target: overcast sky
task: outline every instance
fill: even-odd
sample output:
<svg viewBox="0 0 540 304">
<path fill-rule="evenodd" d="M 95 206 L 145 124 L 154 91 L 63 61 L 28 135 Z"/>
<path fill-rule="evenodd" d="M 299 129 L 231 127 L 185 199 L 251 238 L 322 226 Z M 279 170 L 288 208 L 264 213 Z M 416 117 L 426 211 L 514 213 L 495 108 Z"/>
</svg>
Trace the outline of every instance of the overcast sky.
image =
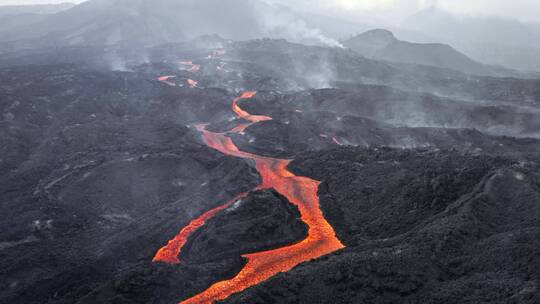
<svg viewBox="0 0 540 304">
<path fill-rule="evenodd" d="M 340 15 L 346 15 L 350 17 L 372 14 L 388 20 L 394 19 L 399 23 L 399 19 L 409 15 L 422 8 L 435 4 L 442 8 L 458 13 L 464 13 L 476 15 L 489 15 L 519 19 L 523 21 L 531 21 L 540 22 L 540 0 L 266 0 L 272 2 L 281 2 L 288 5 L 300 6 L 304 9 Z M 67 2 L 66 0 L 0 0 L 0 5 L 8 5 L 58 3 Z M 74 0 L 69 2 L 84 2 L 81 0 Z"/>
<path fill-rule="evenodd" d="M 438 7 L 455 13 L 479 16 L 494 16 L 529 21 L 540 22 L 540 0 L 292 0 L 267 0 L 301 7 L 311 10 L 317 10 L 322 12 L 352 16 L 358 15 L 383 17 L 387 19 L 395 18 L 398 23 L 399 19 L 410 15 L 421 9 L 435 5 Z"/>
<path fill-rule="evenodd" d="M 39 4 L 58 3 L 67 3 L 65 2 L 78 3 L 83 2 L 83 0 L 0 0 L 0 5 L 18 5 L 35 4 Z"/>
</svg>

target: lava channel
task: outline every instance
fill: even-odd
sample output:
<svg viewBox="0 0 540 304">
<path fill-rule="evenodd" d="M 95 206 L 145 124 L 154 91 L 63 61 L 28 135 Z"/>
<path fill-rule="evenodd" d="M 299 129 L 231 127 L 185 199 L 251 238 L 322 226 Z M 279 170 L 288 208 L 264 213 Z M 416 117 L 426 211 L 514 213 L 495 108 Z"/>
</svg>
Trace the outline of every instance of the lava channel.
<svg viewBox="0 0 540 304">
<path fill-rule="evenodd" d="M 188 79 L 187 82 L 188 85 L 192 88 L 196 88 L 198 85 L 198 81 L 192 79 Z"/>
<path fill-rule="evenodd" d="M 198 72 L 200 70 L 201 66 L 199 64 L 195 64 L 191 61 L 183 61 L 179 63 L 183 65 L 189 66 L 189 70 L 188 71 L 194 72 Z"/>
<path fill-rule="evenodd" d="M 214 303 L 262 282 L 282 272 L 286 272 L 300 264 L 324 256 L 345 247 L 337 237 L 333 228 L 325 218 L 320 208 L 319 198 L 317 194 L 320 182 L 306 177 L 297 176 L 288 170 L 289 160 L 270 158 L 257 155 L 239 150 L 230 137 L 223 133 L 217 133 L 206 130 L 206 125 L 198 125 L 197 129 L 201 132 L 208 146 L 225 154 L 241 158 L 246 158 L 254 160 L 258 171 L 264 181 L 254 190 L 274 189 L 285 197 L 300 210 L 302 221 L 306 223 L 309 228 L 307 238 L 298 243 L 277 249 L 241 255 L 247 260 L 246 266 L 233 278 L 216 283 L 201 293 L 180 303 L 187 304 Z M 191 233 L 203 226 L 206 221 L 221 211 L 231 206 L 237 199 L 206 213 L 194 220 L 186 227 L 166 246 L 159 250 L 153 261 L 176 264 L 180 262 L 178 257 L 184 245 Z M 273 119 L 267 116 L 252 115 L 241 108 L 238 103 L 242 99 L 253 98 L 257 92 L 246 92 L 233 101 L 233 110 L 240 117 L 251 123 L 240 125 L 230 132 L 243 132 L 246 128 L 255 123 Z M 248 194 L 241 194 L 241 198 Z"/>
<path fill-rule="evenodd" d="M 339 140 L 335 137 L 332 138 L 332 139 L 334 143 L 340 146 L 344 146 L 344 144 Z"/>
<path fill-rule="evenodd" d="M 166 84 L 170 86 L 175 86 L 177 85 L 169 80 L 177 77 L 173 75 L 168 75 L 170 76 L 164 76 L 160 77 L 159 76 L 157 80 Z"/>
</svg>

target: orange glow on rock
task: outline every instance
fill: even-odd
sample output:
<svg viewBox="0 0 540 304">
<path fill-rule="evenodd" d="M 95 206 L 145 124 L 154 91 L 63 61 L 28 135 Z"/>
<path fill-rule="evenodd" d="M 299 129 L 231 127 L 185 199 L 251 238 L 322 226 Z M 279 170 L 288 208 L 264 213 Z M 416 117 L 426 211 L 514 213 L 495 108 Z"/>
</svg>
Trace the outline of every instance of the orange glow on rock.
<svg viewBox="0 0 540 304">
<path fill-rule="evenodd" d="M 257 93 L 258 92 L 252 91 L 248 91 L 241 94 L 240 99 L 250 99 L 255 97 Z"/>
<path fill-rule="evenodd" d="M 195 64 L 191 61 L 183 61 L 179 63 L 190 67 L 189 70 L 189 71 L 193 72 L 197 72 L 200 71 L 201 66 L 199 64 Z"/>
<path fill-rule="evenodd" d="M 340 146 L 343 146 L 343 142 L 342 144 L 336 137 L 333 137 L 332 139 L 334 143 Z"/>
<path fill-rule="evenodd" d="M 256 96 L 256 92 L 250 92 L 252 91 L 248 92 L 244 92 L 239 98 L 235 98 L 233 102 L 233 110 L 239 117 L 249 121 L 252 123 L 256 123 L 259 122 L 272 120 L 272 118 L 267 116 L 253 115 L 243 110 L 238 104 L 239 100 L 244 99 L 250 99 Z"/>
<path fill-rule="evenodd" d="M 192 79 L 188 79 L 187 81 L 188 85 L 192 88 L 194 88 L 198 86 L 198 81 L 196 81 Z"/>
<path fill-rule="evenodd" d="M 177 77 L 173 75 L 169 75 L 167 76 L 158 77 L 158 79 L 157 80 L 166 84 L 170 86 L 176 86 L 176 84 L 168 80 L 175 78 Z"/>
<path fill-rule="evenodd" d="M 319 198 L 317 194 L 320 182 L 306 177 L 297 176 L 288 170 L 289 160 L 278 159 L 259 156 L 251 153 L 240 151 L 231 138 L 227 137 L 225 133 L 216 133 L 208 131 L 205 125 L 198 125 L 197 129 L 201 132 L 208 146 L 230 156 L 253 159 L 256 163 L 256 167 L 262 178 L 262 183 L 255 190 L 268 189 L 274 189 L 285 197 L 300 210 L 302 220 L 309 227 L 308 236 L 301 242 L 277 249 L 243 255 L 247 260 L 247 264 L 234 278 L 216 283 L 205 291 L 180 303 L 189 304 L 214 303 L 262 282 L 282 272 L 286 272 L 300 264 L 324 256 L 345 247 L 337 237 L 333 228 L 326 220 L 320 208 Z M 179 235 L 166 246 L 159 251 L 154 260 L 169 263 L 179 263 L 178 255 L 190 234 L 202 226 L 211 217 L 232 205 L 238 198 L 231 202 L 205 213 L 181 231 Z M 251 122 L 250 124 L 243 124 L 230 131 L 238 133 L 242 132 L 253 123 L 272 119 L 271 117 L 252 115 L 240 108 L 237 101 L 255 97 L 256 92 L 246 92 L 233 101 L 233 110 L 238 116 Z"/>
<path fill-rule="evenodd" d="M 175 238 L 169 241 L 167 245 L 160 249 L 153 259 L 153 262 L 161 262 L 171 264 L 179 264 L 180 262 L 179 256 L 183 247 L 186 243 L 190 235 L 203 226 L 207 220 L 213 217 L 222 211 L 228 208 L 241 198 L 245 197 L 249 193 L 243 193 L 238 196 L 226 204 L 208 211 L 199 217 L 193 220 L 184 228 L 181 231 Z"/>
<path fill-rule="evenodd" d="M 236 133 L 244 133 L 245 131 L 251 124 L 241 124 L 239 125 L 233 129 L 232 128 L 231 132 Z"/>
</svg>

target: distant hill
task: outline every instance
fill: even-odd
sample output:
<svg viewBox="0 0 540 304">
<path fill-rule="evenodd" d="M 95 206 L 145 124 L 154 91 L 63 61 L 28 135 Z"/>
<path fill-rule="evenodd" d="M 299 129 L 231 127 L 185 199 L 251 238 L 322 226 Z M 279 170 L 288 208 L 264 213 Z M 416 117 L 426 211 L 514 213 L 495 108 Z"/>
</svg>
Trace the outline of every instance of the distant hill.
<svg viewBox="0 0 540 304">
<path fill-rule="evenodd" d="M 0 5 L 0 17 L 9 15 L 30 14 L 54 14 L 59 12 L 65 10 L 69 9 L 75 6 L 75 4 L 66 2 L 67 3 L 55 4 L 29 5 Z"/>
<path fill-rule="evenodd" d="M 509 75 L 516 72 L 502 68 L 486 65 L 475 61 L 450 46 L 445 44 L 429 43 L 413 43 L 400 40 L 396 38 L 392 32 L 382 29 L 375 29 L 361 34 L 342 42 L 343 45 L 367 57 L 382 60 L 402 63 L 417 64 L 449 69 L 464 72 L 469 74 L 497 76 L 502 75 Z"/>
<path fill-rule="evenodd" d="M 450 44 L 474 59 L 490 64 L 501 65 L 521 70 L 540 71 L 540 24 L 530 23 L 523 23 L 516 20 L 511 20 L 489 17 L 457 16 L 437 8 L 433 7 L 422 11 L 408 18 L 403 22 L 402 27 L 413 30 L 420 31 L 439 41 Z"/>
<path fill-rule="evenodd" d="M 54 14 L 71 8 L 75 6 L 75 4 L 69 3 L 64 3 L 60 4 L 30 5 L 20 5 L 0 6 L 0 38 L 2 34 L 14 29 L 38 23 L 48 18 L 48 15 Z"/>
<path fill-rule="evenodd" d="M 163 43 L 183 41 L 206 34 L 216 34 L 229 39 L 242 40 L 264 37 L 284 38 L 304 43 L 325 44 L 338 43 L 323 36 L 320 32 L 312 30 L 306 23 L 300 21 L 292 11 L 283 7 L 270 5 L 263 1 L 251 0 L 182 0 L 91 0 L 49 17 L 37 23 L 12 29 L 0 36 L 0 41 L 11 43 L 13 49 L 26 46 L 31 47 L 58 45 L 102 45 L 127 44 L 154 45 Z"/>
</svg>

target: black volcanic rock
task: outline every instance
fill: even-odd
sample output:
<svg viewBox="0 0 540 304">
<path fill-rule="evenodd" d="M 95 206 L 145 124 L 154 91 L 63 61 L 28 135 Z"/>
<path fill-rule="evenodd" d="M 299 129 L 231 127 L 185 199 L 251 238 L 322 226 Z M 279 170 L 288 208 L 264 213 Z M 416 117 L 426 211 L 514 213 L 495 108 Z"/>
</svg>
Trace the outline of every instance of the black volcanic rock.
<svg viewBox="0 0 540 304">
<path fill-rule="evenodd" d="M 231 207 L 207 222 L 205 226 L 190 238 L 181 257 L 186 259 L 186 263 L 198 263 L 223 259 L 280 247 L 300 241 L 307 236 L 307 227 L 300 219 L 300 214 L 297 208 L 276 192 L 267 190 L 254 192 L 250 194 L 245 198 L 239 200 Z"/>
<path fill-rule="evenodd" d="M 287 42 L 286 40 L 263 39 L 236 43 L 232 44 L 227 54 L 228 59 L 238 61 L 249 61 L 255 64 L 259 70 L 273 71 L 271 75 L 287 81 L 289 85 L 282 90 L 296 91 L 304 89 L 345 88 L 357 88 L 359 84 L 388 86 L 403 91 L 415 93 L 421 92 L 461 100 L 476 101 L 494 104 L 510 104 L 538 108 L 540 104 L 540 79 L 500 78 L 481 76 L 474 76 L 453 70 L 430 66 L 392 62 L 385 62 L 366 58 L 351 50 L 346 49 L 310 46 Z M 385 92 L 380 92 L 383 99 L 387 96 Z"/>
<path fill-rule="evenodd" d="M 152 258 L 159 249 L 193 218 L 260 184 L 260 178 L 248 162 L 225 156 L 205 146 L 194 129 L 186 127 L 195 122 L 220 118 L 230 111 L 231 96 L 225 91 L 216 89 L 196 90 L 178 87 L 174 90 L 155 80 L 156 74 L 107 72 L 61 65 L 38 66 L 2 70 L 1 131 L 2 151 L 0 166 L 1 178 L 0 211 L 4 216 L 0 224 L 1 287 L 0 302 L 23 303 L 75 303 L 106 282 L 113 282 L 128 294 L 134 293 L 126 290 L 144 282 L 125 282 L 141 278 L 131 272 L 154 273 Z M 194 285 L 196 289 L 203 288 L 207 282 L 241 267 L 242 261 L 237 259 L 230 262 L 221 261 L 205 267 L 209 277 Z M 183 295 L 171 287 L 172 300 Z M 157 284 L 149 273 L 150 286 Z"/>
<path fill-rule="evenodd" d="M 159 265 L 148 262 L 142 262 L 130 268 L 119 272 L 106 283 L 96 288 L 91 292 L 83 297 L 78 303 L 86 304 L 99 303 L 135 303 L 139 304 L 154 303 L 178 303 L 180 300 L 194 295 L 206 287 L 209 281 L 216 280 L 224 280 L 230 277 L 232 273 L 238 273 L 246 263 L 240 258 L 234 259 L 221 259 L 220 261 L 207 263 L 195 266 L 179 265 Z"/>
<path fill-rule="evenodd" d="M 382 86 L 358 86 L 353 89 L 327 89 L 296 92 L 290 95 L 279 95 L 273 92 L 261 92 L 253 99 L 240 101 L 241 106 L 251 113 L 271 116 L 273 120 L 259 123 L 251 126 L 242 134 L 232 135 L 234 142 L 244 150 L 267 156 L 291 158 L 303 151 L 327 149 L 341 145 L 368 147 L 401 147 L 405 148 L 426 147 L 457 150 L 495 155 L 512 155 L 517 156 L 534 155 L 540 147 L 540 142 L 537 138 L 540 130 L 540 115 L 534 111 L 528 112 L 518 107 L 504 106 L 492 106 L 480 103 L 472 103 L 441 98 L 433 95 L 405 92 Z M 506 136 L 519 136 L 524 137 L 519 139 Z"/>
<path fill-rule="evenodd" d="M 284 245 L 301 239 L 306 233 L 295 208 L 271 190 L 253 193 L 234 208 L 220 214 L 190 240 L 191 248 L 185 251 L 187 262 L 176 266 L 151 262 L 156 252 L 196 217 L 261 184 L 253 161 L 226 156 L 206 146 L 195 125 L 208 122 L 213 130 L 225 131 L 241 122 L 231 108 L 232 100 L 247 89 L 259 91 L 256 97 L 239 103 L 249 113 L 272 116 L 272 121 L 255 124 L 233 139 L 242 150 L 294 159 L 290 170 L 322 181 L 319 193 L 324 213 L 348 248 L 300 266 L 230 300 L 242 302 L 343 303 L 457 303 L 466 302 L 538 303 L 538 142 L 534 137 L 517 139 L 486 134 L 499 128 L 518 136 L 533 136 L 538 130 L 538 104 L 540 93 L 537 80 L 475 77 L 447 70 L 369 60 L 347 50 L 299 45 L 280 40 L 233 42 L 213 36 L 188 42 L 145 49 L 148 56 L 144 61 L 128 60 L 113 67 L 104 64 L 111 52 L 136 56 L 141 49 L 62 48 L 3 57 L 0 72 L 0 213 L 0 303 L 175 303 L 201 292 L 218 281 L 234 277 L 245 263 L 240 254 Z M 370 146 L 396 145 L 398 149 L 337 147 L 332 137 L 347 145 Z M 200 72 L 188 71 L 179 60 L 192 60 L 201 66 Z M 216 59 L 207 56 L 222 46 L 227 53 Z M 169 84 L 155 80 L 162 75 L 174 75 Z M 186 85 L 187 78 L 199 81 L 197 89 Z M 465 99 L 442 97 L 451 93 L 470 97 Z M 315 85 L 333 89 L 308 89 Z M 407 149 L 426 145 L 425 149 Z"/>
<path fill-rule="evenodd" d="M 292 168 L 298 173 L 324 180 L 319 192 L 324 213 L 347 246 L 344 250 L 315 262 L 305 264 L 228 299 L 225 303 L 448 303 L 536 303 L 540 297 L 537 285 L 540 271 L 540 248 L 535 241 L 539 237 L 540 193 L 537 162 L 516 163 L 508 159 L 472 156 L 451 152 L 339 149 L 325 152 L 308 153 L 293 163 Z"/>
</svg>

